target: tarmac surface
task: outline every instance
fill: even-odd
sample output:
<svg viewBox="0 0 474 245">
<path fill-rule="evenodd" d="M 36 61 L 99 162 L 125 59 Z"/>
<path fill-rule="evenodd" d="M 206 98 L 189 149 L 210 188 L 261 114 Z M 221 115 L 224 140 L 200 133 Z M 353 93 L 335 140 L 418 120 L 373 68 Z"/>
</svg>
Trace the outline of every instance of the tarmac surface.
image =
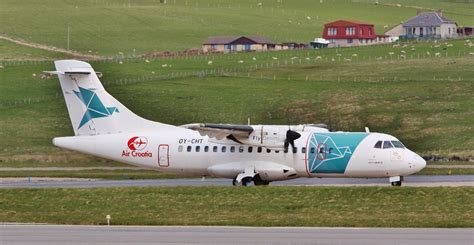
<svg viewBox="0 0 474 245">
<path fill-rule="evenodd" d="M 60 179 L 49 178 L 45 179 L 27 178 L 2 178 L 0 181 L 0 188 L 88 188 L 111 187 L 149 186 L 231 186 L 231 179 L 225 179 L 211 178 L 205 179 L 164 179 L 142 180 L 122 180 L 72 179 Z M 291 180 L 273 182 L 269 185 L 278 186 L 390 186 L 389 182 L 387 178 L 371 179 L 345 178 L 299 178 Z M 414 176 L 406 176 L 402 186 L 421 186 L 430 187 L 449 186 L 453 187 L 462 186 L 474 186 L 474 175 L 432 175 L 430 176 L 416 175 Z"/>
<path fill-rule="evenodd" d="M 7 225 L 0 225 L 0 244 L 46 244 L 50 245 L 61 244 L 186 244 L 332 244 L 373 245 L 377 244 L 430 245 L 446 244 L 455 245 L 472 245 L 474 241 L 474 229 L 403 228 L 316 228 L 294 227 L 222 227 L 212 226 L 204 227 L 196 226 L 192 227 L 186 226 L 84 226 L 62 225 Z"/>
</svg>

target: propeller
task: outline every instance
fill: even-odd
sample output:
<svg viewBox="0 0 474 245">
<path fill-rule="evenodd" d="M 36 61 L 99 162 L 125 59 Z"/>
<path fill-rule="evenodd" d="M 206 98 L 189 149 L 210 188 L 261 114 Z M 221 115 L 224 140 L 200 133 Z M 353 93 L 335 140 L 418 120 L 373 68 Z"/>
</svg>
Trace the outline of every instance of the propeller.
<svg viewBox="0 0 474 245">
<path fill-rule="evenodd" d="M 288 150 L 288 146 L 291 145 L 294 149 L 294 142 L 295 140 L 300 138 L 301 136 L 301 134 L 297 132 L 290 129 L 286 132 L 286 138 L 284 144 L 285 151 L 286 150 Z"/>
</svg>

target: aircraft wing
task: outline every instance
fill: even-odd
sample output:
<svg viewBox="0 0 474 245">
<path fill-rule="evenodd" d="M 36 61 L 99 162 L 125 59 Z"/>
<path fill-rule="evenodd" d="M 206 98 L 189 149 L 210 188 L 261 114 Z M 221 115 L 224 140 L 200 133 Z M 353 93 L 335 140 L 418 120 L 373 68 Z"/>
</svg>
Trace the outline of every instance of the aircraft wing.
<svg viewBox="0 0 474 245">
<path fill-rule="evenodd" d="M 224 139 L 229 137 L 234 139 L 239 138 L 246 138 L 254 131 L 253 127 L 246 125 L 219 124 L 205 123 L 197 123 L 195 124 L 190 124 L 182 125 L 182 127 L 194 130 L 199 132 L 203 136 L 207 136 L 211 138 L 215 138 L 219 140 Z"/>
</svg>

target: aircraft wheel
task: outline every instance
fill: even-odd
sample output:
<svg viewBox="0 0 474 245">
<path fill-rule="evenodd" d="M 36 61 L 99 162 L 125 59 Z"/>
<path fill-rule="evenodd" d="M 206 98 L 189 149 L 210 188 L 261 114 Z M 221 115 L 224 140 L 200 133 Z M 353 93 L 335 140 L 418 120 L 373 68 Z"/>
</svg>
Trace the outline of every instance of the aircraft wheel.
<svg viewBox="0 0 474 245">
<path fill-rule="evenodd" d="M 254 178 L 248 177 L 246 177 L 242 179 L 242 186 L 248 186 L 252 183 L 253 179 Z"/>
<path fill-rule="evenodd" d="M 257 186 L 262 185 L 269 185 L 270 181 L 266 181 L 261 179 L 259 175 L 256 175 L 253 180 L 255 185 Z"/>
<path fill-rule="evenodd" d="M 232 182 L 232 183 L 233 186 L 237 186 L 238 184 L 237 179 L 236 181 L 236 177 L 235 177 Z"/>
<path fill-rule="evenodd" d="M 401 186 L 402 184 L 402 182 L 400 181 L 394 181 L 396 182 L 391 182 L 391 185 L 394 186 Z"/>
</svg>

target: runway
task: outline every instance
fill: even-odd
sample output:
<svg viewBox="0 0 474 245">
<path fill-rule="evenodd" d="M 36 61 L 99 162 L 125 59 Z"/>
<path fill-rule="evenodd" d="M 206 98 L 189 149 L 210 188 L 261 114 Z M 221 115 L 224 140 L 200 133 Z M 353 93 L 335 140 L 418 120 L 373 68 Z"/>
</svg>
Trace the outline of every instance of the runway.
<svg viewBox="0 0 474 245">
<path fill-rule="evenodd" d="M 59 244 L 184 244 L 336 244 L 369 245 L 381 244 L 428 245 L 446 244 L 457 245 L 472 244 L 474 240 L 474 229 L 444 229 L 422 228 L 315 228 L 293 227 L 220 227 L 143 226 L 82 226 L 60 225 L 0 225 L 0 244 L 46 244 L 50 245 Z"/>
<path fill-rule="evenodd" d="M 111 187 L 149 186 L 231 186 L 231 180 L 227 179 L 215 179 L 211 178 L 203 179 L 165 179 L 143 180 L 98 180 L 92 179 L 88 180 L 74 179 L 69 179 L 58 181 L 48 179 L 45 181 L 39 181 L 34 179 L 20 178 L 12 179 L 0 179 L 0 188 L 88 188 Z M 276 186 L 390 186 L 388 179 L 384 178 L 376 179 L 335 178 L 299 178 L 291 180 L 271 182 L 271 185 Z M 450 186 L 454 187 L 461 186 L 474 186 L 474 175 L 432 175 L 428 176 L 420 175 L 406 176 L 403 186 L 423 186 L 427 187 Z"/>
</svg>

